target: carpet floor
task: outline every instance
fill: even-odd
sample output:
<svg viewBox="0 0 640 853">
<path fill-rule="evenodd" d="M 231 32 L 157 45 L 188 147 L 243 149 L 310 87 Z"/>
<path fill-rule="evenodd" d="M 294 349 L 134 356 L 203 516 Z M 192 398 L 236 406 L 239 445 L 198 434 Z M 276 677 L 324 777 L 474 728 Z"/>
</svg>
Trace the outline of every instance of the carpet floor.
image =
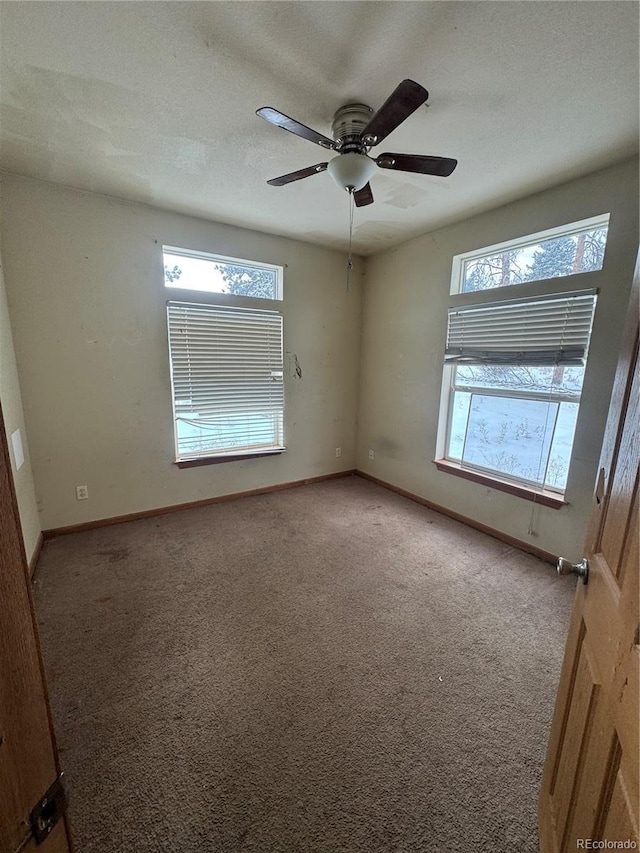
<svg viewBox="0 0 640 853">
<path fill-rule="evenodd" d="M 575 581 L 558 577 L 550 565 L 360 478 L 351 477 L 64 536 L 45 543 L 36 574 L 36 606 L 54 716 L 78 853 L 252 853 L 496 853 L 537 853 L 537 797 Z"/>
</svg>

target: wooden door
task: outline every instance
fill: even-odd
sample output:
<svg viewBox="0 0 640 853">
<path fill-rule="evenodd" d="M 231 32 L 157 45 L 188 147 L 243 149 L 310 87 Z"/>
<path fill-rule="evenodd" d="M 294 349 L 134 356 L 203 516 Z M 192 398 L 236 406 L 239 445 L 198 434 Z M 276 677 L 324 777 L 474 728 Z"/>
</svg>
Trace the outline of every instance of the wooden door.
<svg viewBox="0 0 640 853">
<path fill-rule="evenodd" d="M 43 672 L 26 559 L 21 534 L 3 419 L 0 410 L 0 853 L 12 853 L 35 850 L 36 844 L 30 830 L 30 812 L 57 779 L 59 769 Z M 37 848 L 45 853 L 67 853 L 71 850 L 66 822 L 63 818 Z"/>
<path fill-rule="evenodd" d="M 638 275 L 637 270 L 603 445 L 584 555 L 589 561 L 589 583 L 578 582 L 544 771 L 539 806 L 540 845 L 542 853 L 563 853 L 583 849 L 639 849 L 639 672 L 640 668 L 639 615 L 638 476 L 640 449 L 640 402 L 638 355 Z"/>
</svg>

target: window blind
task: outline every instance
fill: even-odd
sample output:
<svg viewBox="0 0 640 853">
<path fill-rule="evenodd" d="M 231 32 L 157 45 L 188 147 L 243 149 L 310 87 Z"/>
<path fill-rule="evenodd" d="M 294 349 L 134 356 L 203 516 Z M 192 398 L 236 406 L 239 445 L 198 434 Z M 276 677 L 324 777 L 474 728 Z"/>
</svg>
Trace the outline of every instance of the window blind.
<svg viewBox="0 0 640 853">
<path fill-rule="evenodd" d="M 178 460 L 283 449 L 283 363 L 282 318 L 280 312 L 199 304 L 168 302 L 169 346 Z"/>
<path fill-rule="evenodd" d="M 583 364 L 589 341 L 597 293 L 590 291 L 527 300 L 449 308 L 445 363 L 488 364 L 570 365 Z"/>
</svg>

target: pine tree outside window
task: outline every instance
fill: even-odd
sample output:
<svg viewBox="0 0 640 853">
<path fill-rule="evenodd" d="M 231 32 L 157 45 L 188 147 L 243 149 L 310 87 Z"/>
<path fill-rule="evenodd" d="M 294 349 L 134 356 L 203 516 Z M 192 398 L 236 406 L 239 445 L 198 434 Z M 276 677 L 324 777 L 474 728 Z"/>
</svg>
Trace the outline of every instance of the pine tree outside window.
<svg viewBox="0 0 640 853">
<path fill-rule="evenodd" d="M 600 270 L 603 265 L 608 229 L 609 215 L 596 217 L 510 242 L 468 253 L 454 258 L 451 293 L 469 293 L 563 277 Z"/>
</svg>

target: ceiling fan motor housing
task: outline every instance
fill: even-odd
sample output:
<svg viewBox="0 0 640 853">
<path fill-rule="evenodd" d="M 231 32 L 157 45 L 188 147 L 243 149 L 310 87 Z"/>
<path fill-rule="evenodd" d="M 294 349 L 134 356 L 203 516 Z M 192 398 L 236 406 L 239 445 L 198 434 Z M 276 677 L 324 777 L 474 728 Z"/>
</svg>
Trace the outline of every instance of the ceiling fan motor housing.
<svg viewBox="0 0 640 853">
<path fill-rule="evenodd" d="M 357 103 L 344 105 L 336 111 L 332 125 L 333 138 L 337 144 L 337 149 L 342 153 L 351 152 L 366 153 L 371 146 L 366 144 L 360 136 L 374 112 L 372 108 L 366 105 Z"/>
</svg>

